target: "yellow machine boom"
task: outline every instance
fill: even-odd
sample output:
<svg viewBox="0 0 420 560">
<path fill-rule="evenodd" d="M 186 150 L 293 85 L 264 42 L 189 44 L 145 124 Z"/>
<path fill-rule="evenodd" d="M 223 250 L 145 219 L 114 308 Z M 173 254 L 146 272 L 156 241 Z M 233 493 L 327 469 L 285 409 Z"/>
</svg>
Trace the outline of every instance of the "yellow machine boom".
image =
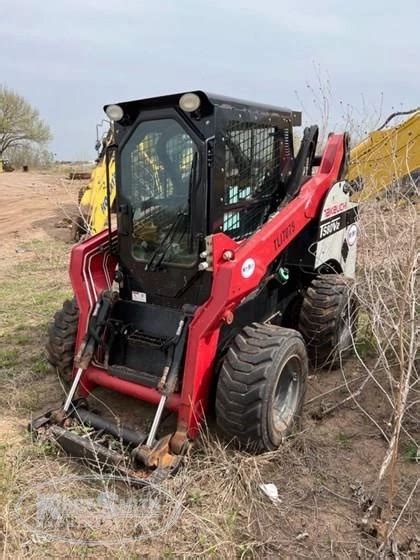
<svg viewBox="0 0 420 560">
<path fill-rule="evenodd" d="M 368 199 L 391 187 L 396 186 L 405 192 L 407 187 L 414 187 L 419 184 L 420 176 L 420 110 L 416 109 L 405 121 L 393 127 L 384 128 L 390 120 L 401 113 L 391 115 L 381 129 L 372 132 L 359 144 L 351 150 L 349 167 L 347 177 L 348 181 L 363 182 L 363 191 L 356 197 L 360 200 Z"/>
</svg>

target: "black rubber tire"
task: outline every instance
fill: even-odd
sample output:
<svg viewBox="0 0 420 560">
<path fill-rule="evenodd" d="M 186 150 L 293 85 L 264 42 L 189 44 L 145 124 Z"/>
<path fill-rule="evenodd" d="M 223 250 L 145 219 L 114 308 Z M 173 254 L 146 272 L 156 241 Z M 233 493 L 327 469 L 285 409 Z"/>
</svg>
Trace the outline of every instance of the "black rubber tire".
<svg viewBox="0 0 420 560">
<path fill-rule="evenodd" d="M 69 384 L 71 382 L 76 340 L 78 327 L 79 315 L 79 311 L 75 299 L 64 301 L 62 309 L 55 314 L 53 323 L 50 326 L 48 332 L 48 340 L 46 346 L 47 354 L 47 358 L 50 364 L 55 367 L 60 377 L 65 384 Z"/>
<path fill-rule="evenodd" d="M 306 385 L 306 379 L 308 371 L 308 361 L 305 345 L 302 337 L 298 331 L 277 326 L 254 323 L 246 327 L 236 337 L 228 351 L 222 365 L 217 385 L 215 406 L 217 424 L 228 437 L 253 450 L 260 451 L 277 449 L 288 435 L 299 425 Z M 282 421 L 276 412 L 275 399 L 280 380 L 291 374 L 293 366 L 292 380 L 289 386 L 293 388 L 292 406 L 288 408 Z"/>
<path fill-rule="evenodd" d="M 338 367 L 348 359 L 352 352 L 352 343 L 355 339 L 357 328 L 357 319 L 358 307 L 355 297 L 352 293 L 350 281 L 342 275 L 336 274 L 320 275 L 313 279 L 304 296 L 299 319 L 299 330 L 302 334 L 307 345 L 308 355 L 311 364 L 317 368 L 328 368 L 333 369 Z"/>
</svg>

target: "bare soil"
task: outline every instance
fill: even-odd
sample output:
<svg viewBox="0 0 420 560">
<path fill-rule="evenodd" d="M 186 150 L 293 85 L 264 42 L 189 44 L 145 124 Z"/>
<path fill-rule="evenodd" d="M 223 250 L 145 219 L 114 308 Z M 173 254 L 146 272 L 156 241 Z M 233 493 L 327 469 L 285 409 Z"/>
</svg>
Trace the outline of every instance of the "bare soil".
<svg viewBox="0 0 420 560">
<path fill-rule="evenodd" d="M 3 511 L 0 522 L 4 558 L 375 558 L 383 535 L 384 511 L 388 489 L 382 488 L 374 511 L 367 515 L 370 502 L 375 497 L 377 473 L 386 450 L 386 436 L 390 434 L 390 412 L 383 394 L 373 382 L 368 382 L 360 396 L 343 402 L 364 380 L 366 372 L 355 358 L 338 371 L 311 372 L 301 433 L 289 441 L 277 452 L 254 457 L 221 443 L 212 428 L 196 445 L 183 470 L 164 487 L 169 491 L 184 496 L 182 513 L 176 526 L 166 534 L 137 543 L 96 547 L 39 541 L 22 529 L 13 514 L 13 506 L 21 495 L 35 484 L 57 475 L 82 473 L 84 468 L 31 441 L 25 429 L 29 415 L 60 403 L 64 393 L 56 375 L 47 365 L 42 351 L 49 319 L 64 296 L 71 294 L 66 273 L 70 242 L 70 221 L 77 211 L 76 201 L 81 182 L 70 182 L 52 173 L 0 173 L 0 234 L 2 240 L 0 266 L 0 394 L 0 501 Z M 399 556 L 388 553 L 384 558 L 420 558 L 420 489 L 406 502 L 419 476 L 419 464 L 407 458 L 410 441 L 403 440 L 399 457 L 394 519 L 402 512 L 394 537 Z M 99 391 L 95 405 L 135 426 L 141 426 L 150 421 L 151 409 L 131 399 Z M 259 483 L 275 483 L 281 500 L 274 504 L 261 491 Z M 411 433 L 419 437 L 418 424 Z"/>
<path fill-rule="evenodd" d="M 77 211 L 77 193 L 83 181 L 71 181 L 57 174 L 39 173 L 26 173 L 25 172 L 0 173 L 0 234 L 4 240 L 13 236 L 25 237 L 29 231 L 32 236 L 39 228 L 47 234 L 55 238 L 65 239 L 56 230 L 56 226 L 63 218 L 72 216 Z"/>
<path fill-rule="evenodd" d="M 52 173 L 25 173 L 16 171 L 11 173 L 0 173 L 0 234 L 2 241 L 2 257 L 9 256 L 19 251 L 19 241 L 58 239 L 69 243 L 69 230 L 71 226 L 71 220 L 77 213 L 77 193 L 81 185 L 87 183 L 80 181 L 71 181 L 60 175 Z M 3 257 L 0 266 L 7 264 Z"/>
</svg>

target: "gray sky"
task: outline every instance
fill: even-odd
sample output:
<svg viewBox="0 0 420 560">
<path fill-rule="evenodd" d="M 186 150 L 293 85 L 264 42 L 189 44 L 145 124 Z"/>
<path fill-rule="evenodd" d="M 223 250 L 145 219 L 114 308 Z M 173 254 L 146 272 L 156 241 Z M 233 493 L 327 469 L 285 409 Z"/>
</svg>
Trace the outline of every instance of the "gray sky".
<svg viewBox="0 0 420 560">
<path fill-rule="evenodd" d="M 324 84 L 329 80 L 332 100 L 330 107 L 330 128 L 342 128 L 347 105 L 355 119 L 369 121 L 382 104 L 382 116 L 396 109 L 420 106 L 420 2 L 416 0 L 294 0 L 99 0 L 2 0 L 2 16 L 0 20 L 0 82 L 16 90 L 38 108 L 42 116 L 51 126 L 54 137 L 51 147 L 59 159 L 94 158 L 95 124 L 102 119 L 102 106 L 106 103 L 193 89 L 202 89 L 252 100 L 288 106 L 294 109 L 304 109 L 307 120 L 319 121 L 321 117 L 308 82 L 317 93 L 318 67 Z"/>
</svg>

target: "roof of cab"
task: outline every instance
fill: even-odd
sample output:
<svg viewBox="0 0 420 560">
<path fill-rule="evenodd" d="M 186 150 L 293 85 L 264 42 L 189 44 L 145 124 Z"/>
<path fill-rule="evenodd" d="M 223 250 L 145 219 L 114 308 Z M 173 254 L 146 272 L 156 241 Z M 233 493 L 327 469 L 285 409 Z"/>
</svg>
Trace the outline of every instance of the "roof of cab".
<svg viewBox="0 0 420 560">
<path fill-rule="evenodd" d="M 282 107 L 254 102 L 211 93 L 200 90 L 193 90 L 195 91 L 183 92 L 173 94 L 123 102 L 117 104 L 123 108 L 124 112 L 131 113 L 137 113 L 142 109 L 153 106 L 157 108 L 174 106 L 178 104 L 179 100 L 184 93 L 194 93 L 198 95 L 208 103 L 213 106 L 225 110 L 233 109 L 247 111 L 256 111 L 268 114 L 291 118 L 293 126 L 301 126 L 301 112 Z M 104 105 L 104 111 L 110 105 Z"/>
</svg>

